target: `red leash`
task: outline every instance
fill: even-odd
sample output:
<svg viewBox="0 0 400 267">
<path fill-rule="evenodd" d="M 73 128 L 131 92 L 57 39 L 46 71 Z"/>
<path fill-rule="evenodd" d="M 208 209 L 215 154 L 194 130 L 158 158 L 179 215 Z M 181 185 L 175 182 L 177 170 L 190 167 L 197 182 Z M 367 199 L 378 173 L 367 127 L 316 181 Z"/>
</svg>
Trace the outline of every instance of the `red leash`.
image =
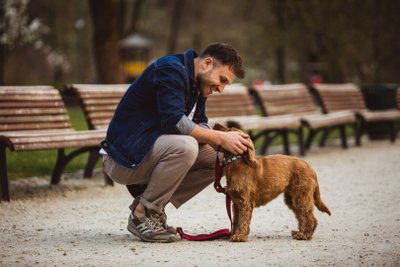
<svg viewBox="0 0 400 267">
<path fill-rule="evenodd" d="M 184 233 L 182 227 L 177 227 L 176 230 L 180 234 L 181 238 L 191 241 L 207 241 L 219 239 L 226 239 L 230 234 L 230 229 L 223 229 L 207 234 L 191 235 Z M 219 163 L 218 151 L 215 163 L 215 174 L 214 187 L 217 192 L 222 193 L 226 195 L 226 207 L 227 213 L 231 223 L 231 228 L 232 226 L 231 203 L 230 197 L 229 196 L 221 185 L 220 182 L 223 175 L 223 166 Z"/>
</svg>

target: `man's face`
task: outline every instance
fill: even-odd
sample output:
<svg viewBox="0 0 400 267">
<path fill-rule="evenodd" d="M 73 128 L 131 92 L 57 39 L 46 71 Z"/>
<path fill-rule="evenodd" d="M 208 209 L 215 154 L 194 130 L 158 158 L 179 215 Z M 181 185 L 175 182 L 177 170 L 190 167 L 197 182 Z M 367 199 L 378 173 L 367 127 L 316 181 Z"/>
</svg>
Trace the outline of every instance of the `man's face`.
<svg viewBox="0 0 400 267">
<path fill-rule="evenodd" d="M 202 71 L 200 71 L 196 78 L 196 84 L 200 91 L 203 97 L 207 97 L 213 93 L 213 92 L 217 92 L 222 93 L 226 85 L 231 84 L 236 77 L 230 69 L 228 65 L 223 65 L 215 62 L 205 67 Z"/>
</svg>

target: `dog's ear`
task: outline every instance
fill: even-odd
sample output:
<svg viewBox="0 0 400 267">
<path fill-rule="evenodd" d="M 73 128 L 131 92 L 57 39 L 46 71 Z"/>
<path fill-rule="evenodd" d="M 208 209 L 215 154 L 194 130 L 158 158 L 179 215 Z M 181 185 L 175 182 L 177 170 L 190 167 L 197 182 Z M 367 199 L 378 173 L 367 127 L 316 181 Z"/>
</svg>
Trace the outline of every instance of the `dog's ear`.
<svg viewBox="0 0 400 267">
<path fill-rule="evenodd" d="M 229 129 L 224 126 L 218 123 L 216 123 L 213 127 L 214 130 L 225 131 L 223 132 L 229 131 L 227 130 Z"/>
<path fill-rule="evenodd" d="M 257 165 L 256 157 L 254 149 L 250 148 L 248 148 L 247 151 L 242 154 L 242 158 L 246 164 L 250 165 L 251 167 L 255 168 Z"/>
<path fill-rule="evenodd" d="M 227 127 L 230 128 L 234 128 L 234 130 L 236 130 L 243 131 L 241 126 L 238 122 L 234 121 L 227 121 Z"/>
</svg>

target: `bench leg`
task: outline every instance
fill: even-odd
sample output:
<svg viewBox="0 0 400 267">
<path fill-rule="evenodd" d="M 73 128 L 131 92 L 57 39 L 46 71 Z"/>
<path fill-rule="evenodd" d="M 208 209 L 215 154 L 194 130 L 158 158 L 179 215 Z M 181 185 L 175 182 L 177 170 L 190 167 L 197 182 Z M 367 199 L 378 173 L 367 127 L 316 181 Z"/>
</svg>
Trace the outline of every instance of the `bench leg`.
<svg viewBox="0 0 400 267">
<path fill-rule="evenodd" d="M 10 201 L 9 185 L 8 180 L 7 171 L 6 152 L 6 148 L 4 144 L 0 144 L 0 195 L 0 202 L 3 201 Z"/>
<path fill-rule="evenodd" d="M 85 178 L 89 178 L 92 177 L 93 173 L 93 169 L 94 169 L 97 162 L 101 155 L 99 154 L 97 150 L 94 150 L 89 152 L 88 160 L 84 170 L 84 176 Z"/>
<path fill-rule="evenodd" d="M 356 145 L 357 146 L 361 146 L 361 138 L 364 132 L 365 123 L 363 119 L 360 117 L 358 117 L 357 120 L 355 127 Z"/>
<path fill-rule="evenodd" d="M 323 132 L 319 143 L 319 147 L 324 147 L 326 143 L 326 139 L 327 140 L 329 135 L 331 131 L 331 129 L 329 128 L 326 128 L 322 129 L 322 131 Z"/>
<path fill-rule="evenodd" d="M 65 168 L 69 162 L 71 160 L 75 157 L 82 153 L 88 152 L 89 151 L 93 151 L 94 147 L 82 147 L 84 148 L 79 148 L 71 152 L 67 155 L 65 154 L 65 150 L 63 149 L 58 149 L 58 153 L 55 167 L 54 167 L 51 178 L 51 184 L 59 184 L 60 180 L 61 180 L 61 176 Z"/>
<path fill-rule="evenodd" d="M 396 122 L 395 120 L 390 122 L 389 121 L 390 127 L 390 139 L 392 143 L 394 143 L 396 139 L 397 133 L 396 126 Z"/>
<path fill-rule="evenodd" d="M 340 135 L 341 139 L 342 147 L 346 149 L 348 148 L 347 141 L 346 131 L 345 127 L 347 126 L 344 125 L 340 125 L 342 126 L 339 126 Z"/>
<path fill-rule="evenodd" d="M 67 163 L 66 158 L 64 151 L 64 149 L 58 149 L 57 156 L 56 164 L 53 170 L 51 178 L 51 184 L 59 184 L 59 183 L 61 179 L 61 175 Z"/>
<path fill-rule="evenodd" d="M 301 156 L 305 156 L 304 139 L 303 131 L 303 127 L 299 127 L 297 131 L 298 144 L 299 148 L 299 153 Z"/>
<path fill-rule="evenodd" d="M 314 129 L 310 129 L 308 135 L 305 146 L 306 150 L 310 149 L 312 142 L 317 132 L 318 131 Z"/>
<path fill-rule="evenodd" d="M 270 133 L 269 132 L 265 132 L 264 135 L 264 139 L 263 143 L 261 147 L 261 155 L 265 155 L 267 153 L 267 149 L 270 143 L 270 142 L 274 139 L 270 137 Z"/>
<path fill-rule="evenodd" d="M 288 135 L 288 130 L 282 130 L 281 134 L 282 134 L 283 143 L 284 147 L 284 152 L 286 155 L 290 155 L 290 147 Z"/>
</svg>

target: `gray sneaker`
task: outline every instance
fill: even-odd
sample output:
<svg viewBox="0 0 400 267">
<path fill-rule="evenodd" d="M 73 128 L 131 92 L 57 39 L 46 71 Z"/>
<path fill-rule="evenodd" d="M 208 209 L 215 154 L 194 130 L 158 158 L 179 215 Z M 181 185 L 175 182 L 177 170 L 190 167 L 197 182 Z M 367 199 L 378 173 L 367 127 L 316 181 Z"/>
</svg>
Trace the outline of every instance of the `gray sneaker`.
<svg viewBox="0 0 400 267">
<path fill-rule="evenodd" d="M 178 234 L 177 233 L 176 228 L 175 228 L 171 226 L 167 225 L 166 220 L 167 222 L 167 214 L 166 216 L 164 209 L 163 212 L 160 217 L 162 224 L 167 231 L 168 232 L 174 235 Z M 140 201 L 140 197 L 136 197 L 132 203 L 129 207 L 129 208 L 131 211 L 133 213 Z"/>
<path fill-rule="evenodd" d="M 163 243 L 170 242 L 174 242 L 178 240 L 177 236 L 166 231 L 162 224 L 160 217 L 161 215 L 154 211 L 149 210 L 145 208 L 145 216 L 142 218 L 138 218 L 131 213 L 128 220 L 128 225 L 127 229 L 133 234 L 141 239 L 141 240 L 149 242 L 159 242 Z"/>
</svg>

